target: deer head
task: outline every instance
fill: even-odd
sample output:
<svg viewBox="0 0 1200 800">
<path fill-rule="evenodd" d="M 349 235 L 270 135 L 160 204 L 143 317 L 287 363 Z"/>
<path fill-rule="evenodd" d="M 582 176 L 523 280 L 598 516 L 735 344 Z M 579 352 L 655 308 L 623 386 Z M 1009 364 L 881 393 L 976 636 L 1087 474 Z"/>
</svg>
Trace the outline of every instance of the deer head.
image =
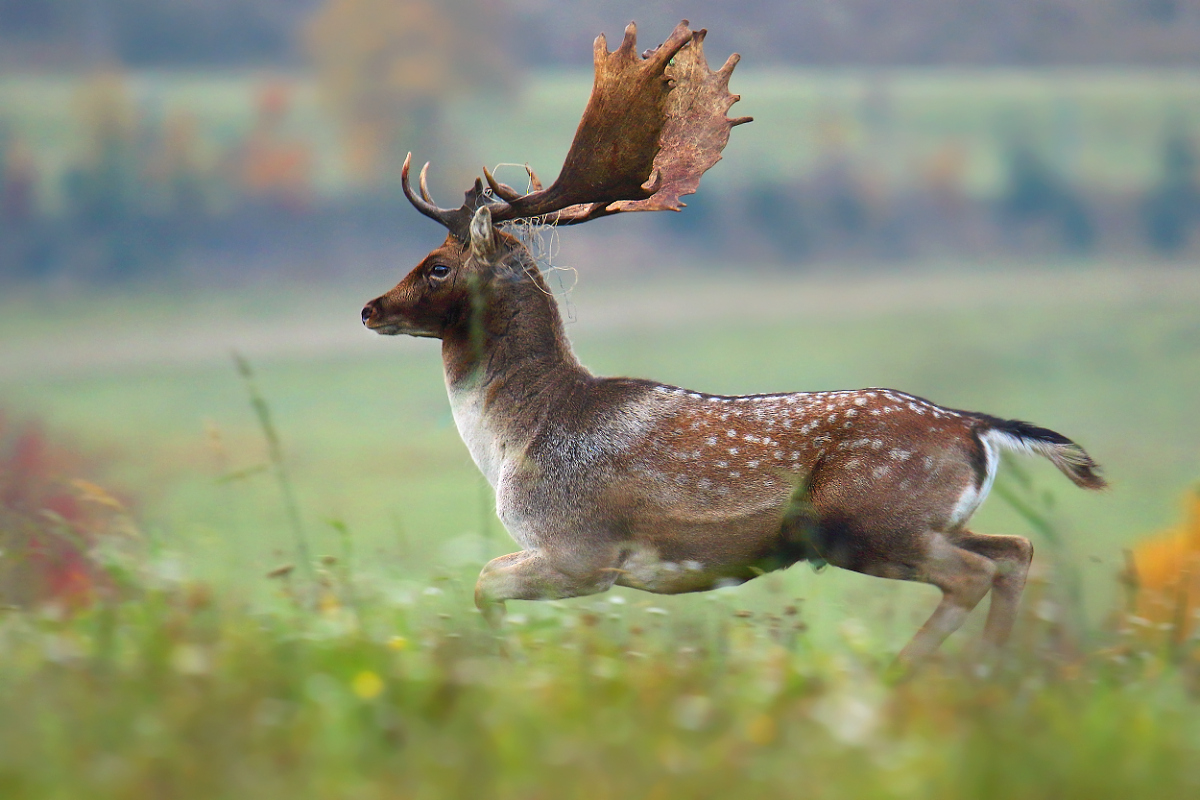
<svg viewBox="0 0 1200 800">
<path fill-rule="evenodd" d="M 445 338 L 448 333 L 482 318 L 501 285 L 541 289 L 540 279 L 523 244 L 498 226 L 523 219 L 565 226 L 628 211 L 681 210 L 681 196 L 695 192 L 701 175 L 719 160 L 731 128 L 751 118 L 728 119 L 725 113 L 739 97 L 728 92 L 728 81 L 740 56 L 732 54 L 719 71 L 710 71 L 701 47 L 707 31 L 691 31 L 683 20 L 662 45 L 640 56 L 636 52 L 636 26 L 631 22 L 618 49 L 610 53 L 603 34 L 594 41 L 595 79 L 592 92 L 558 179 L 546 190 L 530 169 L 531 193 L 522 193 L 500 182 L 485 168 L 486 185 L 478 178 L 458 209 L 442 209 L 433 202 L 427 187 L 428 164 L 421 170 L 418 196 L 409 184 L 411 153 L 402 167 L 402 186 L 409 201 L 422 213 L 447 228 L 449 236 L 392 290 L 366 304 L 361 315 L 365 326 L 380 333 Z"/>
</svg>

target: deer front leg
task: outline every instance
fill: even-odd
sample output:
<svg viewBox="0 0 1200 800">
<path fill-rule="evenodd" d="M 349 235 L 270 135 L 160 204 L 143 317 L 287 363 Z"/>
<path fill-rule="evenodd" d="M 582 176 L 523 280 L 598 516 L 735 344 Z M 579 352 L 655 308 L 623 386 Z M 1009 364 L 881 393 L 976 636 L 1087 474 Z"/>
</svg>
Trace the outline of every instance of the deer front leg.
<svg viewBox="0 0 1200 800">
<path fill-rule="evenodd" d="M 605 591 L 611 588 L 619 573 L 611 564 L 597 565 L 572 563 L 554 559 L 542 550 L 526 550 L 501 556 L 487 563 L 482 570 L 475 589 L 475 603 L 491 626 L 498 627 L 503 620 L 505 612 L 505 601 L 510 599 L 527 600 L 556 599 L 589 595 Z"/>
</svg>

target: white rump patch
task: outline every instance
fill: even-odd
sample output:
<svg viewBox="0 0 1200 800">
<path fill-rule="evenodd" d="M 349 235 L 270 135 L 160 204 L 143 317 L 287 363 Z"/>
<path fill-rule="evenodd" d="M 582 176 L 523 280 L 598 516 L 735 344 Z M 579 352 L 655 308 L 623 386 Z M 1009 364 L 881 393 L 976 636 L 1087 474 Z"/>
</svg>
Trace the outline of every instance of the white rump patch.
<svg viewBox="0 0 1200 800">
<path fill-rule="evenodd" d="M 990 431 L 981 435 L 980 440 L 985 450 L 985 475 L 981 485 L 977 489 L 974 480 L 966 487 L 950 514 L 951 525 L 956 527 L 965 524 L 986 498 L 992 488 L 998 468 L 999 460 L 998 448 L 1003 444 L 996 437 L 1015 438 L 995 431 Z M 1003 445 L 1013 446 L 1005 441 Z"/>
</svg>

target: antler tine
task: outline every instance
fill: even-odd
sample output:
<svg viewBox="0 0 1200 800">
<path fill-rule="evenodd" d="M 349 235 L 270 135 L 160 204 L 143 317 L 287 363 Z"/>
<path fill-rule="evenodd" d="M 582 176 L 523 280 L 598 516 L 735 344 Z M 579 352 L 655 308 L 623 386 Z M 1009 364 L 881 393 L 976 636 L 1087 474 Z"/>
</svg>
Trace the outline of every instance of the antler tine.
<svg viewBox="0 0 1200 800">
<path fill-rule="evenodd" d="M 419 175 L 419 188 L 421 196 L 426 202 L 436 207 L 436 205 L 427 187 L 427 176 L 430 165 L 430 162 L 426 162 L 423 167 Z"/>
<path fill-rule="evenodd" d="M 484 176 L 489 186 L 495 195 L 510 204 L 520 199 L 524 195 L 512 187 L 498 181 L 486 166 L 483 169 Z"/>
<path fill-rule="evenodd" d="M 409 151 L 402 166 L 401 175 L 402 188 L 406 197 L 415 208 L 423 214 L 437 221 L 444 226 L 448 226 L 449 210 L 439 208 L 432 200 L 428 193 L 426 183 L 426 176 L 429 165 L 428 161 L 424 166 L 421 172 L 419 181 L 421 193 L 420 198 L 413 192 L 409 179 L 412 155 Z"/>
<path fill-rule="evenodd" d="M 529 164 L 526 162 L 525 167 L 529 178 L 532 191 L 542 191 L 543 187 L 542 183 L 538 178 Z"/>
<path fill-rule="evenodd" d="M 728 89 L 728 83 L 734 69 L 741 60 L 741 56 L 737 53 L 731 54 L 723 65 L 715 74 L 720 76 L 721 87 L 726 90 Z M 746 116 L 736 118 L 729 120 L 730 128 L 753 121 L 753 117 Z M 730 101 L 729 106 L 741 100 L 741 94 L 729 94 Z"/>
</svg>

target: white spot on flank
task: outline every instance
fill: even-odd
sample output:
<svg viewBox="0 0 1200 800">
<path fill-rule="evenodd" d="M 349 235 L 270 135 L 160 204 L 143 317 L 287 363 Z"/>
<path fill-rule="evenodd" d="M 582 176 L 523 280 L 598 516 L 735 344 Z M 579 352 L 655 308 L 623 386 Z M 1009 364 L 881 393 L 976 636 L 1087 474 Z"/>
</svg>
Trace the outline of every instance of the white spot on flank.
<svg viewBox="0 0 1200 800">
<path fill-rule="evenodd" d="M 711 446 L 715 446 L 717 443 L 717 438 L 714 436 L 708 436 L 705 441 L 706 445 Z"/>
<path fill-rule="evenodd" d="M 867 399 L 861 396 L 854 399 L 854 405 L 861 407 L 867 405 Z"/>
<path fill-rule="evenodd" d="M 738 447 L 733 447 L 728 449 L 728 451 L 730 455 L 737 455 L 739 451 Z"/>
<path fill-rule="evenodd" d="M 738 471 L 730 471 L 729 476 L 733 478 L 737 478 L 741 476 L 741 473 Z"/>
<path fill-rule="evenodd" d="M 727 436 L 731 438 L 736 438 L 737 434 L 735 430 L 731 429 L 727 429 Z"/>
<path fill-rule="evenodd" d="M 729 465 L 727 461 L 722 460 L 716 462 L 716 466 L 723 469 L 728 467 Z"/>
</svg>

